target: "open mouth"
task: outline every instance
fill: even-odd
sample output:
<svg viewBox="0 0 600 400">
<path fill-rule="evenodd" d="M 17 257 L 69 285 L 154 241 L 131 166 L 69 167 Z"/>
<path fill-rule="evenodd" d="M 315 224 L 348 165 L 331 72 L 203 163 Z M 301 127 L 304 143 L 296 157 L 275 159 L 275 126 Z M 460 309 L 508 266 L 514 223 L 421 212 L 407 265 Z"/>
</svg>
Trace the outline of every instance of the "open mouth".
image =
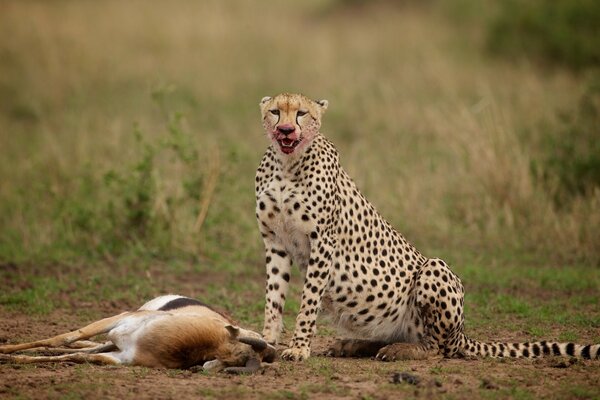
<svg viewBox="0 0 600 400">
<path fill-rule="evenodd" d="M 292 153 L 300 142 L 300 140 L 296 140 L 288 138 L 284 138 L 276 140 L 279 144 L 281 149 L 285 154 L 289 154 Z"/>
</svg>

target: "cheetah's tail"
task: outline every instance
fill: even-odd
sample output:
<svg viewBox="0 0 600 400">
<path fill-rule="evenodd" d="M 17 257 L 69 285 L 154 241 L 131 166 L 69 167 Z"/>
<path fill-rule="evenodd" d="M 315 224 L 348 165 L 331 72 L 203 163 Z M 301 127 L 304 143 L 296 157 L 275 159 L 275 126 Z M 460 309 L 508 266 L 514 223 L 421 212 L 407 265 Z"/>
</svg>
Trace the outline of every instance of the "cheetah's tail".
<svg viewBox="0 0 600 400">
<path fill-rule="evenodd" d="M 592 345 L 583 345 L 572 343 L 543 341 L 535 342 L 513 343 L 500 343 L 496 342 L 490 343 L 486 343 L 477 341 L 464 336 L 460 347 L 463 355 L 468 356 L 529 358 L 534 358 L 548 356 L 568 356 L 586 359 L 600 359 L 600 344 Z"/>
</svg>

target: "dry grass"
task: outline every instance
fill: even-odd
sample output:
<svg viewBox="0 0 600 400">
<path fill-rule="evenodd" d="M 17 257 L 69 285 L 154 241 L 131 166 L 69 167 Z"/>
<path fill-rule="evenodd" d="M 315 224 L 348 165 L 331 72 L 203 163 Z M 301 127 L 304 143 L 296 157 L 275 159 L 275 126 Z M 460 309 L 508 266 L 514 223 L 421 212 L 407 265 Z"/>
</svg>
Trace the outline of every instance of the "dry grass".
<svg viewBox="0 0 600 400">
<path fill-rule="evenodd" d="M 192 238 L 175 244 L 188 253 L 201 251 L 213 258 L 224 252 L 236 250 L 226 257 L 259 264 L 262 257 L 253 215 L 253 171 L 266 144 L 261 131 L 257 103 L 262 96 L 283 91 L 301 91 L 311 96 L 329 98 L 331 106 L 322 129 L 341 149 L 343 163 L 372 202 L 411 240 L 428 251 L 544 254 L 545 262 L 599 265 L 598 234 L 600 227 L 600 192 L 579 199 L 559 210 L 531 171 L 531 162 L 540 156 L 539 144 L 560 130 L 557 113 L 573 113 L 586 79 L 560 71 L 542 71 L 533 65 L 492 61 L 481 50 L 478 27 L 463 31 L 427 7 L 394 7 L 383 4 L 363 9 L 339 11 L 330 1 L 278 1 L 267 6 L 257 2 L 179 1 L 171 3 L 123 2 L 3 2 L 0 6 L 0 132 L 0 222 L 4 228 L 0 260 L 41 258 L 61 243 L 67 248 L 95 245 L 100 237 L 78 242 L 84 234 L 59 210 L 64 199 L 81 190 L 80 176 L 91 169 L 92 184 L 87 196 L 78 194 L 78 201 L 99 202 L 112 194 L 97 185 L 107 169 L 126 170 L 139 151 L 131 134 L 134 121 L 150 141 L 164 132 L 164 113 L 153 103 L 151 93 L 161 87 L 166 111 L 183 111 L 186 131 L 191 132 L 208 172 L 203 201 L 179 236 Z M 164 158 L 155 172 L 163 183 L 180 180 L 183 169 L 169 167 L 170 158 Z M 158 187 L 152 213 L 159 213 L 176 189 L 164 183 Z M 218 164 L 208 158 L 217 146 Z M 203 230 L 198 238 L 193 231 L 201 225 Z M 52 257 L 67 262 L 61 252 Z"/>
</svg>

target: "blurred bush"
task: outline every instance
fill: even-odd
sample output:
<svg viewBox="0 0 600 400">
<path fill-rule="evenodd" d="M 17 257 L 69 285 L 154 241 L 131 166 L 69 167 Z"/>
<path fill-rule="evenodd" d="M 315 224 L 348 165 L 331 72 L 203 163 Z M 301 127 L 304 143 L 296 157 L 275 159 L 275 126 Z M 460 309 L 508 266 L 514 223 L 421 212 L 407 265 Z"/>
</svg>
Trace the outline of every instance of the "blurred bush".
<svg viewBox="0 0 600 400">
<path fill-rule="evenodd" d="M 549 134 L 546 142 L 542 144 L 544 156 L 540 166 L 543 172 L 539 175 L 552 193 L 558 205 L 565 205 L 575 196 L 592 194 L 594 190 L 600 189 L 600 75 L 596 75 L 588 84 L 574 112 L 566 112 L 561 114 L 562 125 L 555 134 Z"/>
<path fill-rule="evenodd" d="M 129 158 L 123 167 L 99 171 L 97 166 L 90 164 L 79 176 L 73 177 L 71 183 L 74 189 L 69 196 L 60 201 L 53 224 L 65 228 L 56 230 L 66 248 L 92 256 L 115 258 L 132 251 L 160 258 L 175 256 L 192 257 L 200 253 L 200 233 L 211 201 L 219 171 L 218 149 L 202 149 L 195 135 L 185 127 L 183 114 L 170 112 L 165 104 L 165 93 L 161 90 L 153 91 L 153 98 L 158 103 L 165 118 L 165 129 L 159 129 L 157 135 L 142 131 L 137 123 L 133 131 L 134 141 Z"/>
<path fill-rule="evenodd" d="M 594 0 L 504 0 L 500 2 L 496 16 L 491 19 L 487 34 L 487 44 L 492 52 L 509 56 L 528 56 L 543 62 L 562 64 L 577 70 L 591 66 L 600 66 L 600 1 Z"/>
</svg>

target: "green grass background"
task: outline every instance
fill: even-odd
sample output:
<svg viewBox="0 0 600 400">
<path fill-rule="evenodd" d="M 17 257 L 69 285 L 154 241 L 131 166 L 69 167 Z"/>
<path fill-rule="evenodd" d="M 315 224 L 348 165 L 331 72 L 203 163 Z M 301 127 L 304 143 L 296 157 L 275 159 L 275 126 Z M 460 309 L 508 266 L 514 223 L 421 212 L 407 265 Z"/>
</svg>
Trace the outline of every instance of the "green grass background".
<svg viewBox="0 0 600 400">
<path fill-rule="evenodd" d="M 600 27 L 598 1 L 508 0 L 430 0 L 184 1 L 14 1 L 0 3 L 0 341 L 32 340 L 48 333 L 76 326 L 139 305 L 150 297 L 171 292 L 198 297 L 226 310 L 246 327 L 261 330 L 264 299 L 264 254 L 254 215 L 253 174 L 268 143 L 261 127 L 258 103 L 263 96 L 289 91 L 331 101 L 321 129 L 340 149 L 342 163 L 368 198 L 390 222 L 426 255 L 444 258 L 464 281 L 467 334 L 482 340 L 560 340 L 600 344 L 600 78 L 597 39 Z M 420 362 L 380 363 L 313 357 L 302 365 L 282 363 L 275 372 L 286 382 L 311 377 L 297 387 L 266 385 L 270 375 L 230 379 L 191 377 L 184 371 L 118 370 L 83 365 L 57 371 L 2 365 L 16 379 L 0 388 L 0 394 L 27 399 L 34 381 L 51 398 L 108 397 L 114 384 L 132 388 L 130 396 L 181 397 L 185 387 L 206 398 L 310 398 L 314 396 L 350 396 L 352 381 L 368 380 L 382 385 L 361 398 L 378 398 L 376 394 L 419 397 L 413 386 L 380 383 L 394 372 L 410 369 L 425 379 L 443 381 L 443 398 L 598 398 L 594 364 L 576 364 L 559 379 L 553 367 L 508 360 L 445 361 L 423 372 Z M 284 320 L 289 334 L 299 305 L 301 277 L 295 269 Z M 494 380 L 499 390 L 461 384 L 472 376 Z M 319 336 L 331 337 L 337 333 L 324 321 L 319 321 Z M 502 377 L 489 377 L 489 371 L 501 371 Z"/>
<path fill-rule="evenodd" d="M 563 40 L 557 46 L 582 42 L 581 34 L 571 34 L 570 7 L 556 11 L 549 2 L 537 2 L 524 10 L 513 2 L 420 2 L 311 0 L 303 2 L 211 1 L 174 3 L 57 1 L 1 2 L 0 13 L 0 306 L 11 310 L 43 314 L 78 301 L 121 301 L 134 306 L 147 297 L 169 290 L 204 296 L 233 311 L 243 321 L 259 327 L 262 307 L 263 254 L 254 216 L 253 174 L 268 142 L 259 123 L 258 99 L 287 90 L 331 101 L 321 130 L 338 145 L 343 164 L 365 194 L 388 220 L 426 255 L 444 257 L 462 277 L 467 289 L 468 318 L 474 327 L 489 324 L 497 314 L 522 317 L 533 336 L 541 336 L 557 323 L 587 330 L 597 337 L 600 251 L 599 127 L 600 85 L 596 48 L 583 43 L 575 62 L 559 51 L 548 53 L 542 40 Z M 554 25 L 561 34 L 547 35 L 529 26 Z M 592 7 L 586 15 L 595 21 L 596 4 L 576 1 L 578 7 Z M 573 307 L 582 309 L 578 317 L 569 314 Z M 523 12 L 511 20 L 515 7 Z M 583 23 L 594 34 L 596 25 Z"/>
</svg>

